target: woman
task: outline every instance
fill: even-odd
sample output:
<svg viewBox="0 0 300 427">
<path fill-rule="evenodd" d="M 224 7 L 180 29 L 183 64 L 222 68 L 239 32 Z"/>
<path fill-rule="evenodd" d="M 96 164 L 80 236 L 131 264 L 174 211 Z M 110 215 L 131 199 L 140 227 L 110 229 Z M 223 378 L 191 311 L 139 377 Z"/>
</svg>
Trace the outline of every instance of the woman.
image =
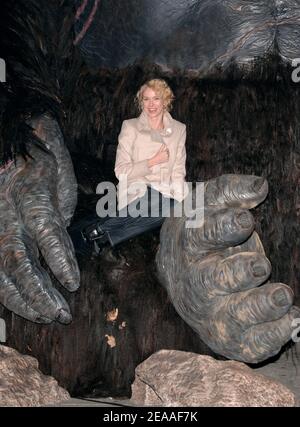
<svg viewBox="0 0 300 427">
<path fill-rule="evenodd" d="M 189 191 L 185 180 L 186 171 L 185 167 L 186 155 L 185 145 L 186 135 L 186 126 L 180 122 L 173 119 L 169 112 L 174 96 L 170 88 L 164 80 L 158 79 L 153 79 L 146 82 L 139 90 L 136 96 L 136 101 L 141 112 L 139 117 L 124 121 L 119 137 L 114 171 L 119 181 L 118 190 L 118 216 L 104 219 L 93 220 L 89 225 L 88 220 L 78 232 L 78 227 L 70 231 L 77 252 L 86 252 L 87 247 L 91 248 L 93 244 L 98 253 L 107 242 L 112 246 L 136 236 L 146 231 L 159 227 L 163 222 L 169 207 L 183 200 Z"/>
</svg>

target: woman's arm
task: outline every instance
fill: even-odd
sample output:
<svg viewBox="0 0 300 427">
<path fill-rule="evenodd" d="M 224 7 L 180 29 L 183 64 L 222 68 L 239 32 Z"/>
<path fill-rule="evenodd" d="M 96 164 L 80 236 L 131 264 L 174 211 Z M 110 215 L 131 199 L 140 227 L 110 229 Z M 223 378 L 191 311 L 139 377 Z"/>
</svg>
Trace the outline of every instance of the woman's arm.
<svg viewBox="0 0 300 427">
<path fill-rule="evenodd" d="M 183 131 L 182 131 L 178 145 L 175 162 L 172 171 L 171 178 L 172 176 L 172 181 L 181 181 L 181 182 L 185 180 L 186 172 L 186 150 L 185 146 L 186 140 L 186 126 L 184 125 Z"/>
<path fill-rule="evenodd" d="M 122 125 L 121 131 L 119 135 L 115 166 L 115 176 L 119 179 L 120 175 L 127 175 L 127 179 L 136 179 L 141 178 L 149 174 L 151 174 L 151 170 L 148 165 L 148 160 L 137 161 L 135 162 L 133 158 L 133 145 L 135 138 L 135 131 L 133 127 L 129 125 L 127 121 L 124 121 Z"/>
<path fill-rule="evenodd" d="M 180 138 L 178 145 L 175 162 L 172 170 L 171 177 L 172 192 L 174 197 L 178 200 L 182 200 L 187 194 L 188 189 L 185 181 L 186 171 L 186 149 L 185 145 L 186 141 L 186 126 L 184 125 Z"/>
</svg>

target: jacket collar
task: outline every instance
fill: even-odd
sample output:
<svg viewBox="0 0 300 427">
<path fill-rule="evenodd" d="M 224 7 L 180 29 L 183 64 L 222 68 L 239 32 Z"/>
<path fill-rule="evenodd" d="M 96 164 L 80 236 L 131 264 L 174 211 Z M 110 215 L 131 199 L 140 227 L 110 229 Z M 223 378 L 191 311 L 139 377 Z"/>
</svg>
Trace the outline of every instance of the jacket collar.
<svg viewBox="0 0 300 427">
<path fill-rule="evenodd" d="M 165 111 L 163 117 L 164 128 L 161 132 L 160 130 L 161 135 L 165 137 L 169 136 L 173 133 L 174 121 L 171 115 L 168 111 Z M 138 118 L 137 119 L 137 127 L 139 131 L 146 131 L 150 132 L 151 128 L 148 121 L 148 118 L 145 112 L 142 112 Z"/>
</svg>

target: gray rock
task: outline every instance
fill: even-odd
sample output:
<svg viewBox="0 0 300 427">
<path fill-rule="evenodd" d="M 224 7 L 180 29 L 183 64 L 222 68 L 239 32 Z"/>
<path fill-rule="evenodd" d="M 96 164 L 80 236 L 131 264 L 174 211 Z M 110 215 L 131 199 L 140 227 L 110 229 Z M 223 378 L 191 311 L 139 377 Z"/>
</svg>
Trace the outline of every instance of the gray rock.
<svg viewBox="0 0 300 427">
<path fill-rule="evenodd" d="M 54 378 L 42 374 L 38 368 L 38 361 L 34 358 L 30 356 L 22 355 L 12 348 L 0 346 L 0 406 L 26 407 L 33 406 L 42 406 L 59 402 L 64 401 L 70 398 L 68 392 L 62 388 L 58 386 L 57 382 Z"/>
<path fill-rule="evenodd" d="M 297 406 L 298 402 L 294 394 L 282 384 L 255 372 L 244 363 L 233 361 L 218 361 L 209 356 L 205 356 L 192 353 L 170 350 L 163 350 L 151 356 L 136 368 L 136 378 L 132 388 L 132 401 L 136 404 L 157 406 L 189 406 L 212 407 L 222 406 L 257 407 L 276 407 L 280 406 L 289 407 Z"/>
</svg>

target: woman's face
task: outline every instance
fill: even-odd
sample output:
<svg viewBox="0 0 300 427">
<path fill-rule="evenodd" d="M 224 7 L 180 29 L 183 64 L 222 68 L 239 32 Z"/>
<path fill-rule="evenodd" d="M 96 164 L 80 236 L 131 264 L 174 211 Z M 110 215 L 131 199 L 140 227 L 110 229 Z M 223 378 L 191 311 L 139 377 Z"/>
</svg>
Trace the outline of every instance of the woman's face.
<svg viewBox="0 0 300 427">
<path fill-rule="evenodd" d="M 143 110 L 147 115 L 150 118 L 155 118 L 163 114 L 164 106 L 164 102 L 163 98 L 150 88 L 147 87 L 144 91 L 142 97 L 142 102 Z"/>
</svg>

